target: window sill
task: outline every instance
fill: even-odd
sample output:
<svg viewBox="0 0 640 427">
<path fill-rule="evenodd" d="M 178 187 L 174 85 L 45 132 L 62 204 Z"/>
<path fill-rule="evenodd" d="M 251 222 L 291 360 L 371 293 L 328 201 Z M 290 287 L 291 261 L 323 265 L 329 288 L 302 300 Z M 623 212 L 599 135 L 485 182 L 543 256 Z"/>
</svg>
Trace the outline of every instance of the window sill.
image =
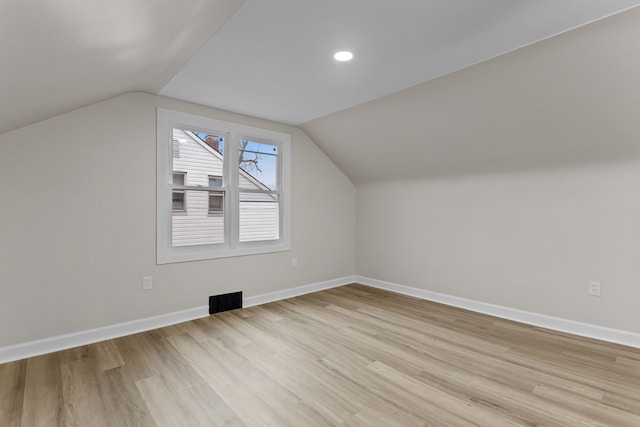
<svg viewBox="0 0 640 427">
<path fill-rule="evenodd" d="M 163 254 L 158 254 L 157 261 L 158 265 L 183 262 L 198 261 L 243 256 L 264 254 L 289 251 L 291 246 L 284 242 L 277 242 L 265 244 L 264 242 L 252 242 L 242 244 L 242 247 L 236 248 L 221 247 L 215 248 L 211 248 L 211 246 L 201 246 L 171 247 L 167 253 Z"/>
</svg>

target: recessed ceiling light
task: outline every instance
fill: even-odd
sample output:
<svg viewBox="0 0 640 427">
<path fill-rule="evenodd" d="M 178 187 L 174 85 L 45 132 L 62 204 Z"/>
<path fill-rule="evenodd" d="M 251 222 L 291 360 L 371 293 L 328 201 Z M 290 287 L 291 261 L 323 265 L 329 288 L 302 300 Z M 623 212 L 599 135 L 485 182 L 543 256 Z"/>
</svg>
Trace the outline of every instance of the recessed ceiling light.
<svg viewBox="0 0 640 427">
<path fill-rule="evenodd" d="M 351 60 L 353 57 L 353 53 L 349 51 L 341 51 L 334 54 L 334 58 L 335 60 L 343 62 Z"/>
</svg>

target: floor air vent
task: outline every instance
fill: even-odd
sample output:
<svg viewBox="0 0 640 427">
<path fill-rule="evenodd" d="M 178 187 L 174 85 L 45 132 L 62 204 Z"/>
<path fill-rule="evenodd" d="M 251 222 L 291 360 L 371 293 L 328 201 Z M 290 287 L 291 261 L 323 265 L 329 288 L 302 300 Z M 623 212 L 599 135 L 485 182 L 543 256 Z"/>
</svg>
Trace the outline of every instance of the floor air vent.
<svg viewBox="0 0 640 427">
<path fill-rule="evenodd" d="M 242 292 L 234 292 L 231 293 L 213 296 L 209 296 L 209 314 L 212 314 L 226 311 L 235 309 L 242 308 Z"/>
</svg>

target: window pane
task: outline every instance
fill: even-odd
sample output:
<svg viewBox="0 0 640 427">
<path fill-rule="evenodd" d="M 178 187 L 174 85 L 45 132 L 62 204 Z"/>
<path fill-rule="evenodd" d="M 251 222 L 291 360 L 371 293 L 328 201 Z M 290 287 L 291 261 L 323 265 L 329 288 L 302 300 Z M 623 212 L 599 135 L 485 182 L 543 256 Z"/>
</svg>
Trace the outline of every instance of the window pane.
<svg viewBox="0 0 640 427">
<path fill-rule="evenodd" d="M 199 139 L 207 144 L 211 148 L 215 151 L 222 155 L 223 155 L 224 151 L 224 138 L 223 136 L 204 133 L 202 132 L 193 132 Z"/>
<path fill-rule="evenodd" d="M 203 186 L 203 191 L 192 190 L 182 191 L 182 212 L 175 211 L 175 207 L 178 201 L 174 199 L 174 213 L 172 217 L 172 246 L 188 246 L 224 243 L 225 239 L 223 201 L 222 191 L 218 197 L 211 198 L 209 191 L 205 191 L 212 185 L 211 178 L 219 177 L 220 181 L 223 174 L 223 167 L 224 137 L 211 133 L 205 133 L 194 130 L 173 128 L 173 140 L 179 143 L 179 158 L 173 157 L 173 185 Z"/>
<path fill-rule="evenodd" d="M 174 191 L 172 194 L 172 210 L 175 212 L 184 212 L 185 210 L 185 195 L 183 191 Z"/>
<path fill-rule="evenodd" d="M 279 203 L 278 196 L 274 194 L 240 192 L 240 198 L 239 231 L 239 241 L 244 242 L 255 241 L 276 240 L 280 238 L 279 222 Z"/>
<path fill-rule="evenodd" d="M 209 176 L 209 187 L 218 188 L 222 187 L 223 183 L 223 177 L 221 176 Z"/>
<path fill-rule="evenodd" d="M 182 172 L 173 172 L 173 184 L 176 185 L 185 185 L 185 179 L 186 173 Z"/>
<path fill-rule="evenodd" d="M 240 188 L 248 189 L 277 190 L 278 151 L 278 147 L 274 145 L 246 140 L 240 140 L 238 149 L 239 151 L 239 180 Z"/>
<path fill-rule="evenodd" d="M 172 171 L 174 174 L 174 183 L 178 185 L 209 186 L 209 176 L 223 177 L 224 147 L 224 137 L 211 134 L 207 134 L 186 129 L 181 129 L 173 128 L 173 140 L 178 141 L 180 149 L 180 157 L 172 159 Z M 175 181 L 176 174 L 179 173 L 187 175 L 187 179 L 181 184 Z"/>
<path fill-rule="evenodd" d="M 222 214 L 224 211 L 224 197 L 223 193 L 219 193 L 209 192 L 209 203 L 208 214 Z"/>
</svg>

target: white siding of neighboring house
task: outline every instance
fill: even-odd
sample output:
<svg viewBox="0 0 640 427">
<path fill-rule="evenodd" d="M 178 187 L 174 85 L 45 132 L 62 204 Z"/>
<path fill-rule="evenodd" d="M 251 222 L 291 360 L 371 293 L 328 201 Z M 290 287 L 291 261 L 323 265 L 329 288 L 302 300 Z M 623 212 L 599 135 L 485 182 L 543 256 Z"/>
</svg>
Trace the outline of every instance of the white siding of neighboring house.
<svg viewBox="0 0 640 427">
<path fill-rule="evenodd" d="M 185 191 L 186 213 L 173 213 L 172 218 L 172 246 L 184 246 L 224 243 L 224 219 L 222 215 L 209 215 L 208 210 L 208 191 Z M 173 139 L 177 141 L 182 140 L 174 150 L 173 171 L 186 172 L 186 185 L 201 185 L 207 187 L 209 175 L 223 176 L 223 160 L 221 155 L 202 142 L 197 141 L 181 130 L 174 129 Z M 240 211 L 240 241 L 253 241 L 277 239 L 279 226 L 278 207 L 273 195 L 242 192 L 241 196 Z M 240 170 L 240 181 L 242 189 L 264 189 Z M 176 148 L 180 156 L 176 157 Z"/>
<path fill-rule="evenodd" d="M 239 235 L 240 241 L 248 241 L 271 240 L 278 238 L 279 220 L 279 215 L 278 204 L 274 196 L 267 194 L 245 193 L 241 192 L 240 209 L 240 226 Z"/>
</svg>

